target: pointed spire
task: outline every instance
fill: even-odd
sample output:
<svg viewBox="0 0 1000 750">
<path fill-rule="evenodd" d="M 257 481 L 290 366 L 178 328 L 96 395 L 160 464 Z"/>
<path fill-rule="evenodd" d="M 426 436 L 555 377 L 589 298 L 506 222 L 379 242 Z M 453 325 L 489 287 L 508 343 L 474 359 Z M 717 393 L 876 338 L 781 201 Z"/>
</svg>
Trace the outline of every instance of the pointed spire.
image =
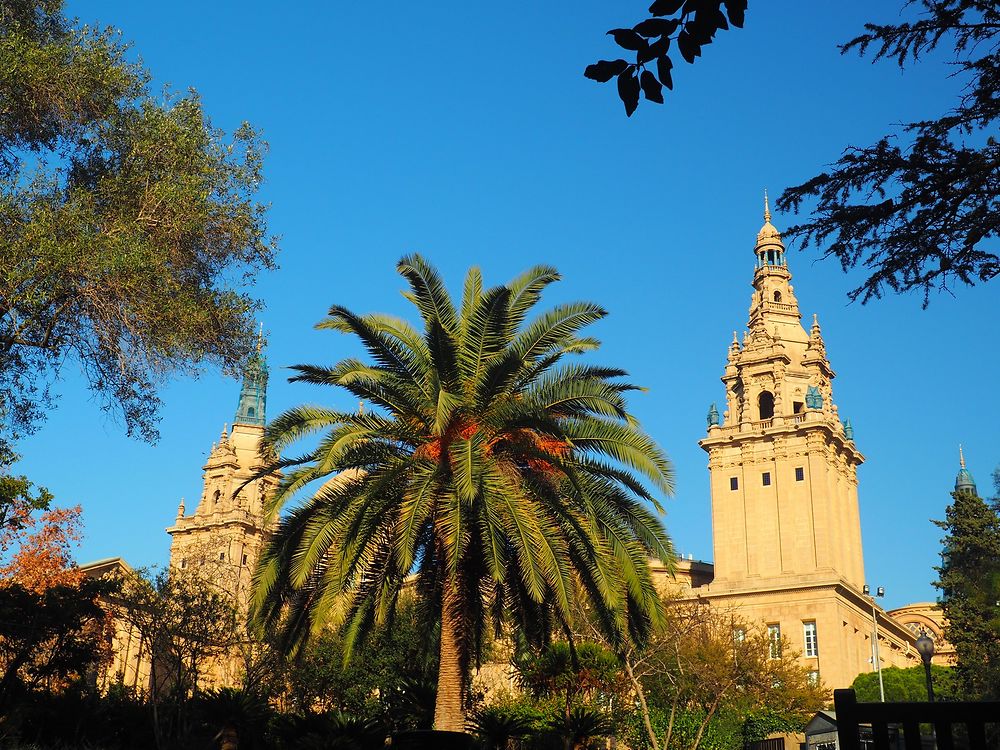
<svg viewBox="0 0 1000 750">
<path fill-rule="evenodd" d="M 180 518 L 184 517 L 186 511 L 185 508 L 185 501 L 183 496 L 180 501 L 177 513 L 177 517 Z"/>
<path fill-rule="evenodd" d="M 228 442 L 228 423 L 224 423 L 220 437 L 220 441 L 219 442 L 220 446 Z"/>
<path fill-rule="evenodd" d="M 811 348 L 824 349 L 825 347 L 822 336 L 820 324 L 818 322 L 818 317 L 814 312 L 813 319 L 810 331 L 810 336 L 809 347 Z"/>
<path fill-rule="evenodd" d="M 957 475 L 955 485 L 955 492 L 970 492 L 974 494 L 978 494 L 975 482 L 971 474 L 966 467 L 962 445 L 959 446 L 960 460 L 960 469 Z"/>
<path fill-rule="evenodd" d="M 263 426 L 266 422 L 265 414 L 268 374 L 266 362 L 262 353 L 263 343 L 263 327 L 261 323 L 256 346 L 256 352 L 250 356 L 243 373 L 243 379 L 237 411 L 233 423 Z"/>
<path fill-rule="evenodd" d="M 767 189 L 765 187 L 764 192 L 764 217 L 765 223 L 769 223 L 771 220 L 771 216 L 769 208 Z"/>
</svg>

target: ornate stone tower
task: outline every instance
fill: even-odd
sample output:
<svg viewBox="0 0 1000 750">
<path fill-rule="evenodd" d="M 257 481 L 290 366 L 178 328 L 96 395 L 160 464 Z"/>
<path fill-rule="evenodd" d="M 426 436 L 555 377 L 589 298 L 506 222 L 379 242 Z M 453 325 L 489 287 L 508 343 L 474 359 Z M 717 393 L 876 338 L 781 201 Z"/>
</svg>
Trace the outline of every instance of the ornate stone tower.
<svg viewBox="0 0 1000 750">
<path fill-rule="evenodd" d="M 726 407 L 721 418 L 714 404 L 708 414 L 708 435 L 699 443 L 709 456 L 713 527 L 714 577 L 708 584 L 691 588 L 690 596 L 726 609 L 733 608 L 749 621 L 766 628 L 773 656 L 788 642 L 811 677 L 830 688 L 847 687 L 860 672 L 871 670 L 874 664 L 908 666 L 915 663 L 914 634 L 887 615 L 865 594 L 856 469 L 865 460 L 854 443 L 851 422 L 842 422 L 833 399 L 833 374 L 816 317 L 808 333 L 803 327 L 780 234 L 771 222 L 765 195 L 765 222 L 754 244 L 755 264 L 748 328 L 741 341 L 734 334 L 722 380 L 726 389 Z"/>
<path fill-rule="evenodd" d="M 708 452 L 711 484 L 716 587 L 745 587 L 755 581 L 843 580 L 860 590 L 864 580 L 856 469 L 864 459 L 853 442 L 853 428 L 840 420 L 831 389 L 834 375 L 827 358 L 824 342 L 815 315 L 809 334 L 804 330 L 780 234 L 772 224 L 765 195 L 765 221 L 754 246 L 756 258 L 748 327 L 741 344 L 734 334 L 724 375 L 727 408 L 720 422 L 716 411 L 710 412 L 708 436 L 699 443 Z"/>
<path fill-rule="evenodd" d="M 172 537 L 170 563 L 172 569 L 196 569 L 234 597 L 239 606 L 244 607 L 248 601 L 252 574 L 265 540 L 266 530 L 263 525 L 263 504 L 277 481 L 270 476 L 242 486 L 265 462 L 258 452 L 264 431 L 267 377 L 267 367 L 258 341 L 257 351 L 246 366 L 236 415 L 231 430 L 224 428 L 218 442 L 214 444 L 203 468 L 203 491 L 195 511 L 188 516 L 182 499 L 174 525 L 166 530 Z"/>
</svg>

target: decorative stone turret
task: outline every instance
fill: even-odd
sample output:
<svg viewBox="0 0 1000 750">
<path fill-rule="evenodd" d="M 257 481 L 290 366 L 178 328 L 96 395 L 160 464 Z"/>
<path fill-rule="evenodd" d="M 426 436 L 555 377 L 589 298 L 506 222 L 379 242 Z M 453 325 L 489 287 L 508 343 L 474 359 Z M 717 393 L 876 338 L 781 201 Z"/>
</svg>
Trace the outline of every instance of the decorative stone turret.
<svg viewBox="0 0 1000 750">
<path fill-rule="evenodd" d="M 751 579 L 804 578 L 845 581 L 860 588 L 864 581 L 855 468 L 865 460 L 853 443 L 853 427 L 841 423 L 833 398 L 833 377 L 818 320 L 815 316 L 809 333 L 803 328 L 780 231 L 773 225 L 765 194 L 764 223 L 754 243 L 755 262 L 749 318 L 741 346 L 735 333 L 722 379 L 726 390 L 726 411 L 717 427 L 709 417 L 708 436 L 700 442 L 708 453 L 711 472 L 715 553 L 715 586 L 743 586 Z"/>
<path fill-rule="evenodd" d="M 252 574 L 266 538 L 263 516 L 264 506 L 277 481 L 273 476 L 249 481 L 265 464 L 265 458 L 260 455 L 260 443 L 264 433 L 267 375 L 266 365 L 259 342 L 245 369 L 237 412 L 232 426 L 224 425 L 218 442 L 213 445 L 203 468 L 203 491 L 192 515 L 186 515 L 183 500 L 179 508 L 176 521 L 167 531 L 172 537 L 170 567 L 179 570 L 196 570 L 234 596 L 238 605 L 245 608 L 249 597 Z"/>
</svg>

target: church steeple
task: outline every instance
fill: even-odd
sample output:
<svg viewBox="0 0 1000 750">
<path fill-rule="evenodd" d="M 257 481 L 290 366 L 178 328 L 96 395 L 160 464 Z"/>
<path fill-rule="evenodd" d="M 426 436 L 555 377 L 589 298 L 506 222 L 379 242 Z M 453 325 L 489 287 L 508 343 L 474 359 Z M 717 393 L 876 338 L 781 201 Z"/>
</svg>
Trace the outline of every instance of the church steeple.
<svg viewBox="0 0 1000 750">
<path fill-rule="evenodd" d="M 238 406 L 233 424 L 266 425 L 266 395 L 268 376 L 266 361 L 262 353 L 263 341 L 262 325 L 255 352 L 249 359 L 243 374 L 243 379 Z"/>
<path fill-rule="evenodd" d="M 960 469 L 956 477 L 955 486 L 955 492 L 970 492 L 973 494 L 978 494 L 976 485 L 971 473 L 967 470 L 961 445 L 959 445 L 960 463 Z"/>
</svg>

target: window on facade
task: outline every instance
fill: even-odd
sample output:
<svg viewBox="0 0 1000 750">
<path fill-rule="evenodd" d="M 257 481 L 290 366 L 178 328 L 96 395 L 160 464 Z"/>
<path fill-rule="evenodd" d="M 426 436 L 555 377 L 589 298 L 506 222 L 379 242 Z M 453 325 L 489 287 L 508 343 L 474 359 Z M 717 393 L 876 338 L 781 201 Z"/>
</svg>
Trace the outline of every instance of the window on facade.
<svg viewBox="0 0 1000 750">
<path fill-rule="evenodd" d="M 214 493 L 213 499 L 216 504 L 218 503 L 221 496 L 221 491 L 217 489 L 216 489 Z"/>
<path fill-rule="evenodd" d="M 781 292 L 777 290 L 773 292 L 773 301 L 776 302 L 781 302 L 782 300 Z"/>
<path fill-rule="evenodd" d="M 774 398 L 773 394 L 767 391 L 762 391 L 758 397 L 759 415 L 760 420 L 772 419 L 774 415 Z"/>
<path fill-rule="evenodd" d="M 770 486 L 771 482 L 771 476 L 769 472 L 762 472 L 762 486 Z"/>
<path fill-rule="evenodd" d="M 730 477 L 730 487 L 731 491 L 737 491 L 739 486 L 737 477 Z"/>
<path fill-rule="evenodd" d="M 186 568 L 187 564 L 186 558 L 182 558 L 184 559 L 181 559 L 180 566 L 182 569 Z"/>
<path fill-rule="evenodd" d="M 795 481 L 804 481 L 804 467 L 795 467 Z"/>
<path fill-rule="evenodd" d="M 793 414 L 801 414 L 804 410 L 804 403 L 799 401 L 793 401 Z"/>
<path fill-rule="evenodd" d="M 769 624 L 767 627 L 769 647 L 769 659 L 777 659 L 781 657 L 781 638 L 780 625 L 776 624 Z"/>
<path fill-rule="evenodd" d="M 817 687 L 820 683 L 820 675 L 819 670 L 812 670 L 807 673 L 807 678 L 810 684 Z M 831 747 L 834 748 L 837 747 L 831 743 Z M 818 746 L 822 748 L 822 745 Z"/>
<path fill-rule="evenodd" d="M 815 621 L 803 622 L 804 634 L 804 656 L 809 657 L 818 657 L 818 652 L 817 629 Z"/>
<path fill-rule="evenodd" d="M 219 559 L 220 561 L 224 561 L 225 559 L 225 554 L 224 552 L 220 552 L 219 555 Z"/>
<path fill-rule="evenodd" d="M 248 557 L 245 553 L 242 556 L 242 564 L 247 566 L 248 562 Z"/>
</svg>

